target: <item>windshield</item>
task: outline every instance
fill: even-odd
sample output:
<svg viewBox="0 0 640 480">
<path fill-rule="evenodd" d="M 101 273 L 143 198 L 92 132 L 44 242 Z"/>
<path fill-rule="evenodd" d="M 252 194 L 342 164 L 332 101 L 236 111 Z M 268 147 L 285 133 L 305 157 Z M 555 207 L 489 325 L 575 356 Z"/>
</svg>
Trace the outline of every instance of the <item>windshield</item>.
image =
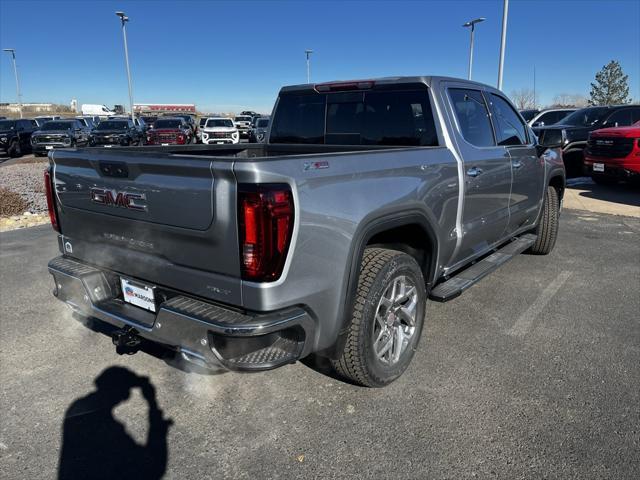
<svg viewBox="0 0 640 480">
<path fill-rule="evenodd" d="M 250 122 L 252 118 L 253 117 L 247 116 L 237 116 L 236 118 L 235 116 L 235 121 Z"/>
<path fill-rule="evenodd" d="M 0 130 L 11 130 L 15 129 L 15 126 L 16 122 L 14 121 L 8 120 L 10 121 L 0 121 Z"/>
<path fill-rule="evenodd" d="M 610 110 L 605 107 L 601 107 L 597 108 L 588 108 L 575 111 L 566 117 L 559 123 L 563 125 L 587 127 L 595 125 L 603 120 L 603 116 Z"/>
<path fill-rule="evenodd" d="M 167 128 L 170 129 L 176 129 L 180 127 L 182 123 L 181 120 L 170 120 L 160 119 L 155 122 L 154 127 L 157 129 Z"/>
<path fill-rule="evenodd" d="M 66 130 L 70 129 L 74 127 L 74 122 L 54 121 L 49 121 L 42 126 L 41 130 L 47 131 L 56 130 Z"/>
<path fill-rule="evenodd" d="M 206 122 L 206 128 L 221 127 L 233 127 L 233 122 L 229 119 L 211 119 Z"/>
<path fill-rule="evenodd" d="M 269 123 L 269 119 L 258 119 L 256 123 L 256 127 L 259 128 L 264 128 L 268 127 Z"/>
<path fill-rule="evenodd" d="M 106 120 L 108 121 L 103 121 L 98 125 L 97 130 L 125 130 L 128 126 L 128 122 L 124 121 L 120 121 Z"/>
</svg>

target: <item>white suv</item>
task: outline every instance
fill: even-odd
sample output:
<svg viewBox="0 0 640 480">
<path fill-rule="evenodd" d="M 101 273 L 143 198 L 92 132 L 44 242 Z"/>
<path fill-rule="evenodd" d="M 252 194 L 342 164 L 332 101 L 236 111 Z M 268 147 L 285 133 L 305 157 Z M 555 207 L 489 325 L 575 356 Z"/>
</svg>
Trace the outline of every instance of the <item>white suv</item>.
<svg viewBox="0 0 640 480">
<path fill-rule="evenodd" d="M 213 117 L 211 118 L 207 118 L 206 122 L 201 129 L 201 139 L 203 144 L 238 144 L 240 136 L 238 130 L 231 119 L 219 117 Z"/>
</svg>

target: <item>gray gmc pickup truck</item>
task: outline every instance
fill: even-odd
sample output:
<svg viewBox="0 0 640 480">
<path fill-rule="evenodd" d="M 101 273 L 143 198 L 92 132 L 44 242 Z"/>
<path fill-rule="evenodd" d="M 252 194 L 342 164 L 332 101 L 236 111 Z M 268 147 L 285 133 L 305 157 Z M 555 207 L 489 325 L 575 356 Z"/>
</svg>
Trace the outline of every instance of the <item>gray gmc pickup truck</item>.
<svg viewBox="0 0 640 480">
<path fill-rule="evenodd" d="M 398 77 L 372 80 L 299 85 L 281 88 L 265 144 L 62 149 L 51 152 L 45 178 L 52 224 L 57 231 L 61 255 L 48 263 L 55 282 L 54 294 L 82 318 L 110 334 L 119 353 L 133 353 L 143 344 L 161 344 L 180 358 L 202 365 L 239 370 L 265 370 L 291 363 L 312 353 L 329 358 L 339 374 L 360 385 L 385 386 L 401 375 L 411 361 L 422 333 L 427 297 L 440 302 L 453 299 L 491 271 L 523 251 L 544 255 L 554 247 L 566 178 L 557 138 L 537 138 L 501 91 L 479 83 L 444 77 Z"/>
</svg>

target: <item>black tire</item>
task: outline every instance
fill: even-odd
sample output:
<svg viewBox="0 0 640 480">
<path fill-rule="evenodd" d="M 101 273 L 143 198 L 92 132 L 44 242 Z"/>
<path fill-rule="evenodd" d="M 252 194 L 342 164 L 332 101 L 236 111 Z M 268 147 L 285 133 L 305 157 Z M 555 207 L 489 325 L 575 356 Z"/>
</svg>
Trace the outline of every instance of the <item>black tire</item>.
<svg viewBox="0 0 640 480">
<path fill-rule="evenodd" d="M 534 232 L 537 236 L 535 243 L 529 249 L 526 253 L 541 255 L 545 255 L 549 253 L 553 250 L 557 239 L 559 227 L 559 195 L 557 189 L 549 185 L 546 191 L 543 208 L 536 228 Z"/>
<path fill-rule="evenodd" d="M 394 381 L 406 370 L 412 359 L 419 341 L 425 316 L 426 292 L 425 283 L 420 267 L 413 257 L 398 251 L 376 248 L 367 248 L 364 253 L 358 281 L 356 296 L 351 314 L 351 324 L 344 347 L 337 360 L 331 360 L 335 370 L 344 377 L 357 384 L 368 387 L 383 387 Z M 395 279 L 404 275 L 415 285 L 417 294 L 415 321 L 415 328 L 406 346 L 394 364 L 385 364 L 375 355 L 373 335 L 376 329 L 376 316 L 382 296 Z"/>
<path fill-rule="evenodd" d="M 22 151 L 21 146 L 18 140 L 14 139 L 10 144 L 9 148 L 8 149 L 9 156 L 14 158 L 22 156 Z"/>
<path fill-rule="evenodd" d="M 592 175 L 591 177 L 594 182 L 599 185 L 613 185 L 617 183 L 617 181 L 615 178 L 611 178 L 600 175 Z"/>
</svg>

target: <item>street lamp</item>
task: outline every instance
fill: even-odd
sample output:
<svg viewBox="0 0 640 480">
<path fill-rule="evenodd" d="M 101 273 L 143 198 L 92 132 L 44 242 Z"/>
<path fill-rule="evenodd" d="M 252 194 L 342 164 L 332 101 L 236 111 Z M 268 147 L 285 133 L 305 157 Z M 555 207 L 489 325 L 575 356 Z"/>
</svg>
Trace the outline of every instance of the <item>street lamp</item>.
<svg viewBox="0 0 640 480">
<path fill-rule="evenodd" d="M 121 11 L 114 12 L 121 20 L 122 28 L 124 43 L 124 47 L 126 67 L 128 82 L 129 96 L 130 110 L 132 122 L 134 122 L 134 112 L 132 90 L 132 86 L 129 62 L 127 40 L 125 23 L 129 21 L 129 17 L 125 13 Z"/>
<path fill-rule="evenodd" d="M 23 118 L 22 108 L 22 104 L 20 91 L 18 74 L 17 70 L 16 61 L 15 49 L 6 48 L 2 50 L 11 54 L 13 63 L 15 77 L 16 83 L 17 98 L 19 109 L 20 118 Z"/>
<path fill-rule="evenodd" d="M 306 51 L 305 49 L 306 58 L 307 78 L 307 82 L 309 85 L 310 81 L 310 56 L 313 52 L 313 50 L 311 50 L 307 49 Z"/>
<path fill-rule="evenodd" d="M 462 25 L 464 27 L 470 27 L 470 49 L 469 56 L 468 75 L 468 79 L 471 80 L 472 76 L 473 52 L 474 40 L 474 36 L 475 24 L 485 21 L 485 17 L 481 17 L 470 21 Z"/>
<path fill-rule="evenodd" d="M 508 0 L 503 0 L 503 17 L 502 21 L 501 42 L 499 60 L 499 64 L 498 81 L 497 86 L 498 90 L 502 90 L 503 71 L 506 42 L 507 19 L 508 15 Z"/>
</svg>

